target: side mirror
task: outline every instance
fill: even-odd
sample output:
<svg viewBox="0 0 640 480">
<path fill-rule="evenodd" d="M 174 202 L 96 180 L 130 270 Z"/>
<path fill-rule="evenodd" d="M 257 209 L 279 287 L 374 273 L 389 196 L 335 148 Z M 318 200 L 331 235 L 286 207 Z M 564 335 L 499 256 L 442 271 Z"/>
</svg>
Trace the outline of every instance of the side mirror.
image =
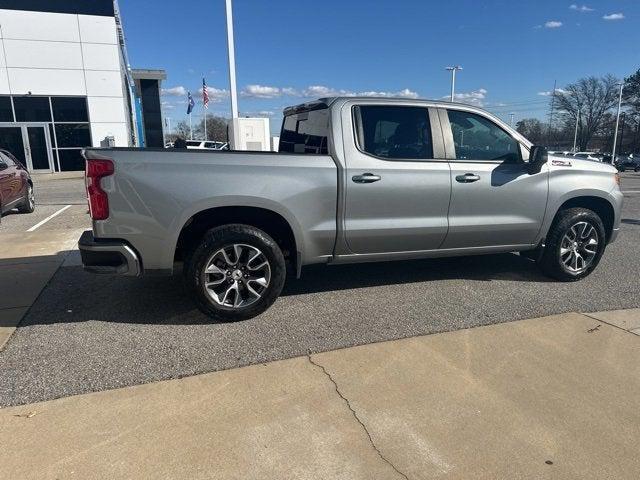
<svg viewBox="0 0 640 480">
<path fill-rule="evenodd" d="M 527 165 L 529 174 L 535 174 L 540 172 L 542 167 L 548 160 L 548 151 L 546 147 L 542 146 L 533 146 L 530 151 L 529 161 Z"/>
</svg>

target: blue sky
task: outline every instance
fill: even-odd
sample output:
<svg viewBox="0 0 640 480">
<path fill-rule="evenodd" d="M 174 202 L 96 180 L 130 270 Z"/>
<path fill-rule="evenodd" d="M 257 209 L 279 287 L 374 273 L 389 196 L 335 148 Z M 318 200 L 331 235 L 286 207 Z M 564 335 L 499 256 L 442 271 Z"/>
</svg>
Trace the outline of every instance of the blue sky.
<svg viewBox="0 0 640 480">
<path fill-rule="evenodd" d="M 233 0 L 240 115 L 270 115 L 272 132 L 278 131 L 283 107 L 341 92 L 442 98 L 449 93 L 450 77 L 444 67 L 457 64 L 464 68 L 457 78 L 458 99 L 481 105 L 506 119 L 511 111 L 518 118 L 545 115 L 548 97 L 541 95 L 552 90 L 555 79 L 559 88 L 583 76 L 611 74 L 623 77 L 640 68 L 640 2 L 636 0 L 599 0 L 575 3 L 558 0 L 374 0 Z M 134 68 L 163 68 L 168 72 L 163 98 L 165 113 L 174 123 L 186 117 L 186 90 L 192 90 L 197 101 L 194 115 L 202 112 L 200 88 L 203 74 L 210 89 L 210 113 L 229 117 L 228 78 L 224 0 L 146 0 L 120 0 L 130 60 Z"/>
</svg>

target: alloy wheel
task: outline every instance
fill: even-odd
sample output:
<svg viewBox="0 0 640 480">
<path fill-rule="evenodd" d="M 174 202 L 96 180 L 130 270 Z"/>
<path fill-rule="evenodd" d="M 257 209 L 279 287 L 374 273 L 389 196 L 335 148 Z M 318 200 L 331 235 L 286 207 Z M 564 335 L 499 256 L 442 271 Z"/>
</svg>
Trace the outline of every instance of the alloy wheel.
<svg viewBox="0 0 640 480">
<path fill-rule="evenodd" d="M 247 307 L 262 298 L 269 286 L 271 278 L 271 267 L 267 258 L 261 250 L 253 246 L 245 244 L 229 244 L 216 251 L 205 264 L 203 275 L 203 286 L 208 296 L 218 305 L 232 309 L 238 309 Z"/>
<path fill-rule="evenodd" d="M 562 239 L 560 246 L 560 258 L 566 270 L 573 274 L 578 274 L 583 272 L 589 268 L 597 255 L 599 243 L 599 237 L 596 229 L 591 223 L 584 221 L 576 223 L 569 228 Z"/>
</svg>

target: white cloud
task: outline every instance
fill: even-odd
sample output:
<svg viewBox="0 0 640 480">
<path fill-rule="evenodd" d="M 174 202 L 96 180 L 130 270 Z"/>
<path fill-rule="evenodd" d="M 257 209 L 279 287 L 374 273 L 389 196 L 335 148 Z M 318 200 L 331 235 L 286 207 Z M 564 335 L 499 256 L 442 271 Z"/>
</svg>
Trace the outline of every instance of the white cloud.
<svg viewBox="0 0 640 480">
<path fill-rule="evenodd" d="M 585 13 L 586 12 L 590 12 L 595 10 L 585 5 L 582 5 L 580 6 L 576 4 L 572 4 L 569 8 L 572 10 L 573 10 Z"/>
<path fill-rule="evenodd" d="M 374 97 L 397 97 L 404 98 L 415 99 L 419 97 L 418 93 L 406 88 L 399 91 L 394 92 L 376 91 L 369 91 L 361 92 L 356 94 L 357 96 Z"/>
<path fill-rule="evenodd" d="M 562 22 L 554 20 L 550 21 L 548 21 L 544 24 L 545 28 L 558 28 L 562 26 L 563 24 Z"/>
<path fill-rule="evenodd" d="M 354 92 L 350 92 L 343 90 L 338 90 L 326 86 L 318 85 L 309 86 L 302 91 L 302 96 L 307 97 L 327 97 L 343 95 L 344 96 L 352 96 Z"/>
<path fill-rule="evenodd" d="M 167 102 L 162 102 L 161 105 L 163 110 L 167 110 L 174 109 L 175 107 L 175 105 L 171 103 Z"/>
<path fill-rule="evenodd" d="M 555 90 L 557 94 L 565 95 L 569 95 L 571 93 L 561 88 L 556 88 L 556 90 Z M 551 96 L 553 92 L 549 91 L 542 91 L 537 93 L 540 96 Z"/>
<path fill-rule="evenodd" d="M 216 87 L 207 86 L 207 91 L 209 96 L 210 102 L 219 102 L 228 97 L 229 94 L 228 90 L 215 88 Z M 202 97 L 202 87 L 198 89 L 198 94 Z"/>
<path fill-rule="evenodd" d="M 488 92 L 485 88 L 481 88 L 470 92 L 463 92 L 454 94 L 454 101 L 468 104 L 481 107 L 484 105 L 484 101 Z M 441 97 L 442 100 L 450 100 L 450 94 L 445 96 Z"/>
<path fill-rule="evenodd" d="M 278 87 L 255 84 L 253 85 L 247 85 L 241 92 L 241 96 L 255 98 L 270 99 L 285 96 L 307 98 L 317 98 L 339 96 L 391 97 L 397 97 L 414 99 L 419 97 L 418 93 L 407 88 L 397 91 L 361 91 L 361 92 L 335 88 L 322 85 L 311 85 L 301 90 L 291 87 Z"/>
<path fill-rule="evenodd" d="M 187 91 L 184 86 L 175 86 L 177 87 L 168 88 L 164 89 L 164 87 L 161 91 L 162 96 L 186 96 L 188 92 Z"/>
<path fill-rule="evenodd" d="M 302 97 L 315 97 L 350 96 L 377 97 L 396 97 L 414 99 L 419 97 L 418 93 L 407 88 L 397 91 L 361 91 L 361 92 L 338 89 L 320 85 L 313 85 L 304 89 L 302 92 Z"/>
<path fill-rule="evenodd" d="M 282 95 L 282 91 L 279 87 L 266 86 L 255 84 L 251 85 L 247 85 L 241 92 L 241 95 L 246 97 L 265 98 L 274 98 L 278 97 Z"/>
<path fill-rule="evenodd" d="M 611 14 L 608 14 L 603 16 L 602 18 L 607 21 L 612 21 L 621 20 L 625 18 L 624 14 L 622 13 L 615 13 Z"/>
</svg>

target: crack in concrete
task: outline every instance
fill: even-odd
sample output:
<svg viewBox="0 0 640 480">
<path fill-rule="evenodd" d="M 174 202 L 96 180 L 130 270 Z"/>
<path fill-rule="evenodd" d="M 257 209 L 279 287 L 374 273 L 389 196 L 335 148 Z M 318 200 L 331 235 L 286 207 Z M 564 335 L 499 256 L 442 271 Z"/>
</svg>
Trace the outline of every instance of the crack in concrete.
<svg viewBox="0 0 640 480">
<path fill-rule="evenodd" d="M 348 399 L 341 392 L 336 382 L 323 365 L 316 362 L 311 358 L 311 354 L 307 354 L 308 361 L 313 365 L 321 370 L 330 381 L 332 383 L 337 394 L 344 402 L 357 422 L 363 429 L 367 437 L 370 444 L 378 456 L 395 471 L 395 472 L 406 480 L 409 480 L 408 476 L 401 471 L 390 461 L 384 456 L 376 445 L 366 425 L 361 420 Z"/>
<path fill-rule="evenodd" d="M 595 317 L 588 313 L 579 313 L 579 314 L 595 321 L 603 323 L 607 325 L 618 329 L 630 334 L 635 335 L 636 335 L 633 331 L 626 329 L 625 328 L 620 326 Z M 597 331 L 599 329 L 600 325 L 599 325 L 594 329 L 587 330 L 588 333 L 593 333 L 593 331 Z"/>
</svg>

